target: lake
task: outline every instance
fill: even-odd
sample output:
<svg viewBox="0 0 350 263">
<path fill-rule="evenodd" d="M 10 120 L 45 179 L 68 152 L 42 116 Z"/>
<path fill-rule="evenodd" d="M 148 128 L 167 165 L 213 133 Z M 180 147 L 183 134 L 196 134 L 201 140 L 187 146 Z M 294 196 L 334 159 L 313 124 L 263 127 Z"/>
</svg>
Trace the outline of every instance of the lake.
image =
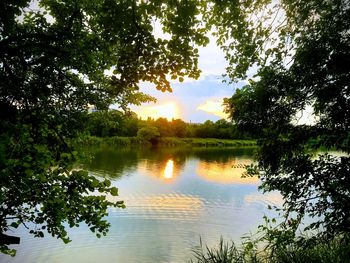
<svg viewBox="0 0 350 263">
<path fill-rule="evenodd" d="M 254 148 L 200 148 L 196 149 L 186 148 L 149 148 L 138 150 L 105 148 L 87 152 L 84 167 L 95 176 L 109 178 L 114 186 L 119 187 L 119 196 L 117 200 L 125 200 L 126 209 L 113 208 L 109 210 L 108 221 L 112 224 L 108 235 L 99 239 L 84 225 L 69 230 L 69 235 L 73 241 L 67 245 L 53 237 L 34 238 L 20 228 L 21 245 L 12 247 L 17 249 L 16 258 L 0 255 L 0 262 L 33 262 L 37 263 L 44 262 L 121 262 L 187 262 L 191 255 L 191 249 L 198 244 L 200 239 L 209 246 L 216 246 L 221 236 L 228 240 L 239 242 L 241 236 L 256 231 L 256 227 L 263 222 L 263 215 L 271 215 L 266 205 L 280 205 L 282 201 L 280 196 L 276 193 L 261 194 L 258 190 L 259 178 L 241 178 L 245 166 L 253 162 Z"/>
</svg>

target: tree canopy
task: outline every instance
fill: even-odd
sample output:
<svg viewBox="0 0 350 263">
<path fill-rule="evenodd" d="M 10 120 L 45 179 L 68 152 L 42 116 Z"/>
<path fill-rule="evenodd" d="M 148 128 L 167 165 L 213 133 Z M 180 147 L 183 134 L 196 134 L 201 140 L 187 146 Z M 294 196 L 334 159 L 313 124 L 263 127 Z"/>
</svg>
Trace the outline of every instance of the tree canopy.
<svg viewBox="0 0 350 263">
<path fill-rule="evenodd" d="M 295 231 L 305 215 L 314 219 L 305 229 L 318 230 L 322 235 L 331 236 L 350 232 L 350 160 L 349 156 L 350 148 L 350 62 L 350 7 L 348 1 L 339 0 L 329 1 L 296 1 L 282 0 L 277 2 L 271 1 L 248 1 L 245 7 L 246 12 L 242 22 L 246 27 L 244 34 L 236 36 L 230 28 L 228 35 L 223 34 L 219 40 L 227 44 L 226 51 L 231 63 L 228 73 L 232 79 L 245 77 L 247 70 L 256 71 L 256 75 L 251 77 L 249 84 L 235 93 L 232 97 L 225 100 L 226 110 L 240 129 L 248 130 L 260 137 L 259 163 L 258 167 L 263 182 L 262 187 L 265 191 L 279 190 L 285 201 L 283 209 L 286 220 L 282 225 L 285 229 L 291 226 Z M 221 24 L 221 34 L 231 19 L 224 15 Z M 309 115 L 314 120 L 303 123 L 299 120 L 302 114 Z M 343 157 L 325 153 L 331 150 L 344 151 Z M 325 152 L 313 153 L 322 146 Z"/>
<path fill-rule="evenodd" d="M 89 114 L 86 121 L 85 126 L 88 134 L 92 136 L 103 137 L 111 137 L 115 136 L 130 137 L 135 137 L 140 129 L 146 126 L 153 126 L 158 129 L 160 137 L 198 138 L 208 138 L 231 139 L 252 139 L 244 133 L 239 133 L 235 125 L 223 119 L 221 119 L 215 122 L 209 121 L 202 123 L 187 123 L 180 119 L 173 119 L 169 121 L 165 118 L 159 118 L 155 120 L 150 118 L 146 120 L 142 120 L 137 117 L 137 114 L 130 111 L 124 112 L 116 110 L 107 110 L 109 111 L 100 110 Z"/>
<path fill-rule="evenodd" d="M 1 116 L 0 137 L 0 216 L 1 252 L 15 253 L 9 249 L 4 233 L 23 224 L 35 236 L 42 237 L 46 232 L 69 243 L 64 223 L 74 228 L 84 221 L 97 236 L 108 232 L 108 223 L 103 219 L 109 205 L 124 207 L 122 202 L 112 203 L 106 200 L 105 194 L 117 195 L 117 191 L 108 180 L 98 180 L 85 172 L 72 169 L 72 164 L 78 153 L 72 149 L 69 140 L 78 136 L 85 121 L 88 105 L 93 105 L 99 109 L 107 109 L 112 102 L 124 108 L 129 104 L 152 100 L 149 96 L 138 91 L 139 81 L 149 81 L 162 91 L 171 90 L 167 76 L 182 81 L 185 76 L 197 78 L 200 72 L 198 68 L 198 51 L 195 46 L 207 44 L 208 40 L 204 34 L 205 30 L 197 16 L 206 5 L 205 1 L 128 1 L 100 0 L 96 1 L 76 0 L 55 1 L 57 0 L 19 1 L 8 0 L 0 2 L 0 112 Z M 170 37 L 158 38 L 154 32 L 154 26 L 157 22 Z M 99 192 L 104 195 L 87 195 L 92 192 Z"/>
</svg>

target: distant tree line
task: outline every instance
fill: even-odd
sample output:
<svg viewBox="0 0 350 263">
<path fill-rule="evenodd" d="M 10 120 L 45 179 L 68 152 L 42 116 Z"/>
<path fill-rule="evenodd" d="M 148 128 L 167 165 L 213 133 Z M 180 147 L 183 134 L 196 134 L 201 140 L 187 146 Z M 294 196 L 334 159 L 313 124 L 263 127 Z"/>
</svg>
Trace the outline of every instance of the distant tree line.
<svg viewBox="0 0 350 263">
<path fill-rule="evenodd" d="M 90 135 L 100 137 L 123 136 L 129 137 L 140 136 L 145 136 L 151 133 L 161 137 L 197 138 L 239 139 L 250 139 L 249 135 L 237 130 L 236 125 L 224 119 L 221 119 L 215 122 L 208 120 L 203 123 L 187 123 L 180 119 L 173 119 L 170 121 L 164 118 L 140 120 L 134 112 L 124 112 L 116 110 L 105 110 L 91 113 L 88 117 L 87 127 L 87 131 Z"/>
</svg>

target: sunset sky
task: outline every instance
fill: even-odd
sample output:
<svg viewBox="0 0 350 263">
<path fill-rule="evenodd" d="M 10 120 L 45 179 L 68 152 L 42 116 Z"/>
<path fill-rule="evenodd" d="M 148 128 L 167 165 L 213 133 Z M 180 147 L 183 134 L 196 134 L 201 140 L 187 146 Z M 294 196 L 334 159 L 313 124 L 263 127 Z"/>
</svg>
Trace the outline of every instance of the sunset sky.
<svg viewBox="0 0 350 263">
<path fill-rule="evenodd" d="M 146 103 L 140 106 L 132 106 L 131 109 L 135 112 L 143 119 L 150 117 L 156 119 L 163 116 L 169 120 L 179 118 L 187 122 L 198 123 L 202 123 L 208 120 L 216 121 L 227 117 L 223 112 L 223 105 L 222 107 L 223 98 L 232 96 L 237 88 L 241 88 L 248 83 L 243 81 L 231 84 L 226 84 L 222 82 L 223 78 L 222 76 L 225 72 L 225 67 L 228 65 L 224 58 L 224 54 L 216 44 L 215 39 L 211 38 L 210 44 L 206 47 L 199 48 L 199 67 L 203 72 L 198 80 L 188 79 L 181 83 L 177 81 L 171 81 L 173 92 L 162 92 L 156 89 L 152 84 L 144 83 L 141 84 L 141 91 L 151 95 L 158 99 L 156 103 Z M 305 124 L 314 124 L 317 119 L 313 114 L 313 109 L 311 105 L 306 105 L 306 108 L 302 111 L 297 112 L 295 119 L 292 123 Z M 254 67 L 247 75 L 253 77 L 255 68 Z"/>
<path fill-rule="evenodd" d="M 202 71 L 201 77 L 198 80 L 188 79 L 181 83 L 177 81 L 172 82 L 173 93 L 166 92 L 164 93 L 155 89 L 151 84 L 141 83 L 141 91 L 156 97 L 158 101 L 155 103 L 147 103 L 137 107 L 135 106 L 131 107 L 143 120 L 149 116 L 153 118 L 165 117 L 169 119 L 173 118 L 180 118 L 188 122 L 199 123 L 208 120 L 214 121 L 226 117 L 222 110 L 222 102 L 224 97 L 229 97 L 233 95 L 234 91 L 237 87 L 242 87 L 243 83 L 233 84 L 230 85 L 222 83 L 222 75 L 225 71 L 226 63 L 223 52 L 216 46 L 214 38 L 208 46 L 199 49 L 199 67 Z"/>
</svg>

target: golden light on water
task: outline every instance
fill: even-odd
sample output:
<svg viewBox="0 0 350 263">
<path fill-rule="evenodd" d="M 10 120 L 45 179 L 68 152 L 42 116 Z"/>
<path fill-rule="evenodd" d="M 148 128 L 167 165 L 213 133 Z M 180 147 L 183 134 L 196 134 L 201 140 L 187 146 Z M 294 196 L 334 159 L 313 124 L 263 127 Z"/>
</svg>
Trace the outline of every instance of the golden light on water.
<svg viewBox="0 0 350 263">
<path fill-rule="evenodd" d="M 163 173 L 164 178 L 169 179 L 173 178 L 173 174 L 174 164 L 173 159 L 172 161 L 171 159 L 167 161 L 166 166 Z"/>
</svg>

